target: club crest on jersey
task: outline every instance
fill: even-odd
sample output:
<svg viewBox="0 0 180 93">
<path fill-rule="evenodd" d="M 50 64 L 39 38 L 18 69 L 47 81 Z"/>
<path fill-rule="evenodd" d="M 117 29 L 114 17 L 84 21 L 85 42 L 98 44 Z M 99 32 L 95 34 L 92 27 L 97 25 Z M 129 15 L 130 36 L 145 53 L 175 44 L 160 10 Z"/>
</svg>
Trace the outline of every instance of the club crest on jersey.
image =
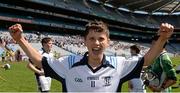
<svg viewBox="0 0 180 93">
<path fill-rule="evenodd" d="M 75 78 L 75 80 L 74 78 L 75 82 L 82 82 L 84 81 L 80 78 Z"/>
<path fill-rule="evenodd" d="M 101 78 L 105 79 L 104 80 L 104 84 L 105 82 L 104 86 L 110 86 L 111 84 L 112 76 L 106 76 Z"/>
</svg>

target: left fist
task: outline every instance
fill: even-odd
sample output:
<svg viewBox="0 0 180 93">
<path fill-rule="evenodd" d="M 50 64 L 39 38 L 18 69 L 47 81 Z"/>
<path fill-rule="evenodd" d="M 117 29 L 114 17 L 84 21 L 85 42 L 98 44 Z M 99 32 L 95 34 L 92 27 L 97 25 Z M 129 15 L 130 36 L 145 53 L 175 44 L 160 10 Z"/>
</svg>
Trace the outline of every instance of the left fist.
<svg viewBox="0 0 180 93">
<path fill-rule="evenodd" d="M 159 34 L 161 38 L 166 39 L 170 38 L 173 33 L 174 29 L 174 26 L 170 24 L 166 23 L 162 23 L 159 29 L 158 34 L 158 36 Z"/>
</svg>

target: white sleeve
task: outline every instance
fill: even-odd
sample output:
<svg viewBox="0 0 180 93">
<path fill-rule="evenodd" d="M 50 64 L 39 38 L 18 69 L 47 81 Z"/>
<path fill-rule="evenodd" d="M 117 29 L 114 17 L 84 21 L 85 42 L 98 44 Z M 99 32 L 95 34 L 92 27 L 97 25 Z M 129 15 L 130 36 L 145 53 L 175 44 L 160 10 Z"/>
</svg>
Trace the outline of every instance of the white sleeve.
<svg viewBox="0 0 180 93">
<path fill-rule="evenodd" d="M 80 57 L 78 56 L 66 56 L 62 57 L 58 58 L 60 59 L 50 58 L 42 59 L 45 61 L 42 61 L 43 68 L 45 72 L 45 75 L 48 76 L 49 76 L 53 78 L 59 78 L 59 77 L 61 78 L 65 78 L 67 73 L 72 65 L 75 63 L 79 61 Z"/>
<path fill-rule="evenodd" d="M 138 59 L 140 58 L 134 58 L 132 59 L 125 59 L 120 62 L 118 62 L 119 66 L 120 75 L 121 77 L 125 77 L 128 76 L 128 78 L 134 78 L 139 77 L 140 73 L 141 72 L 144 61 L 144 59 L 142 58 Z"/>
</svg>

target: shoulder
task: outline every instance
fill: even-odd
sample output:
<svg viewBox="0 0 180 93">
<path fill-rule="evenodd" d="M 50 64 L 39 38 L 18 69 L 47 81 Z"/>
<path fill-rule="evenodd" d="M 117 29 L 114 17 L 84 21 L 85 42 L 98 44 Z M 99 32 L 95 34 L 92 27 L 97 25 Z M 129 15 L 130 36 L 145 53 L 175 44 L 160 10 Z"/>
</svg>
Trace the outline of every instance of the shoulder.
<svg viewBox="0 0 180 93">
<path fill-rule="evenodd" d="M 166 53 L 162 53 L 159 57 L 160 60 L 165 61 L 162 63 L 167 62 L 171 62 L 171 60 L 167 52 Z"/>
<path fill-rule="evenodd" d="M 115 60 L 124 61 L 125 59 L 125 57 L 119 56 L 106 56 L 106 60 L 110 61 Z"/>
<path fill-rule="evenodd" d="M 82 60 L 82 56 L 76 55 L 67 55 L 69 56 L 64 56 L 59 58 L 58 60 L 61 61 L 65 60 L 69 62 L 76 62 L 80 60 L 81 58 Z"/>
<path fill-rule="evenodd" d="M 44 51 L 41 49 L 37 51 L 40 53 L 41 55 Z"/>
<path fill-rule="evenodd" d="M 57 59 L 56 58 L 46 57 L 42 57 L 45 59 L 43 61 L 47 60 L 47 63 L 54 66 L 63 66 L 61 65 L 65 66 L 69 66 L 70 67 L 74 64 L 78 62 L 79 62 L 82 57 L 80 56 L 72 55 L 68 55 L 70 56 L 63 56 Z"/>
<path fill-rule="evenodd" d="M 106 59 L 109 63 L 110 64 L 114 66 L 118 65 L 118 66 L 123 64 L 123 62 L 124 64 L 126 60 L 125 57 L 119 56 L 106 56 Z"/>
</svg>

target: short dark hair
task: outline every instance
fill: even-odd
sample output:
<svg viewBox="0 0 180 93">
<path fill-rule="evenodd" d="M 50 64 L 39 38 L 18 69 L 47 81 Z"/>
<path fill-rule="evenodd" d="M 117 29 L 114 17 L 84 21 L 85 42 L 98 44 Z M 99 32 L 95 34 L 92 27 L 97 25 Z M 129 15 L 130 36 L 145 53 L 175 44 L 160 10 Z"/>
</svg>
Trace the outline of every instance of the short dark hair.
<svg viewBox="0 0 180 93">
<path fill-rule="evenodd" d="M 131 50 L 135 50 L 138 55 L 140 52 L 140 46 L 139 46 L 136 44 L 131 46 L 130 47 Z"/>
<path fill-rule="evenodd" d="M 161 35 L 155 35 L 152 37 L 152 41 L 157 41 L 160 36 Z M 168 42 L 167 40 L 163 47 L 164 49 L 168 43 Z"/>
<path fill-rule="evenodd" d="M 46 37 L 41 40 L 42 47 L 44 43 L 48 43 L 48 42 L 53 40 L 49 37 Z"/>
<path fill-rule="evenodd" d="M 96 21 L 90 21 L 86 26 L 85 32 L 84 35 L 85 38 L 88 34 L 91 28 L 92 29 L 96 29 L 93 31 L 100 32 L 106 32 L 108 39 L 109 37 L 109 30 L 107 24 L 102 21 L 100 21 L 94 20 Z"/>
</svg>

